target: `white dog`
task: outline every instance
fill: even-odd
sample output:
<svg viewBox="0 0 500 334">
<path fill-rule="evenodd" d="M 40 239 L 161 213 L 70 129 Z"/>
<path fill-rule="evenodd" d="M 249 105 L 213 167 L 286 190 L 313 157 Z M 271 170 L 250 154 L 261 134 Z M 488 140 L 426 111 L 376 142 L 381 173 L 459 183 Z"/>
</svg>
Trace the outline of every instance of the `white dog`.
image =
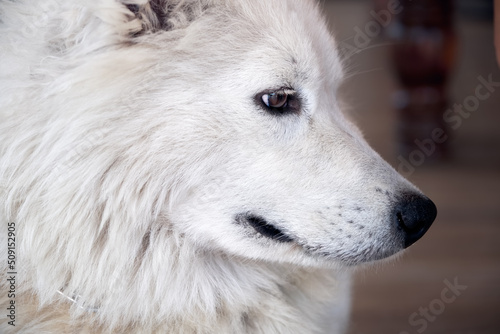
<svg viewBox="0 0 500 334">
<path fill-rule="evenodd" d="M 2 270 L 0 303 L 3 313 L 0 328 L 1 333 L 175 333 L 217 334 L 254 333 L 342 333 L 345 327 L 349 309 L 349 268 L 388 257 L 411 245 L 425 233 L 437 214 L 433 203 L 383 161 L 366 143 L 356 128 L 342 114 L 335 94 L 343 74 L 338 52 L 314 1 L 303 0 L 1 0 L 0 41 L 0 206 L 2 263 L 10 265 Z"/>
</svg>

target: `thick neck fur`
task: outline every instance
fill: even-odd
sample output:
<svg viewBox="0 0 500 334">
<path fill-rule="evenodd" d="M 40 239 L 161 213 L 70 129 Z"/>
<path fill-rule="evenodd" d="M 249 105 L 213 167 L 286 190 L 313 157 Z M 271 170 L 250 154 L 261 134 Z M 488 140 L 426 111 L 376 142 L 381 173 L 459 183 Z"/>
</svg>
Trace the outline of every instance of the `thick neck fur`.
<svg viewBox="0 0 500 334">
<path fill-rule="evenodd" d="M 165 228 L 144 235 L 149 245 L 139 250 L 136 258 L 129 258 L 134 252 L 127 254 L 111 248 L 111 244 L 102 246 L 99 257 L 80 258 L 89 267 L 83 272 L 73 272 L 63 261 L 46 268 L 37 267 L 35 263 L 24 267 L 19 276 L 25 278 L 19 284 L 21 296 L 34 293 L 39 296 L 38 301 L 44 306 L 38 315 L 46 313 L 48 318 L 59 317 L 65 328 L 75 328 L 90 323 L 95 324 L 91 332 L 130 333 L 243 333 L 314 333 L 315 329 L 311 325 L 323 314 L 326 303 L 339 287 L 329 271 L 312 268 L 300 268 L 232 258 L 222 254 L 207 253 L 193 246 L 182 237 Z M 37 307 L 28 305 L 21 308 L 29 313 L 20 316 L 19 329 L 32 330 L 22 319 L 30 318 L 29 311 Z M 80 295 L 79 304 L 73 304 L 55 293 L 59 287 L 68 296 Z M 25 286 L 37 286 L 35 290 L 28 289 L 23 292 Z M 95 307 L 99 309 L 94 313 L 88 310 Z M 43 321 L 36 324 L 42 330 Z M 30 259 L 19 259 L 28 264 Z M 121 265 L 115 263 L 122 257 Z M 54 260 L 44 259 L 45 264 Z M 35 271 L 37 279 L 31 279 Z M 54 326 L 52 319 L 47 325 Z M 64 283 L 62 277 L 68 278 Z"/>
</svg>

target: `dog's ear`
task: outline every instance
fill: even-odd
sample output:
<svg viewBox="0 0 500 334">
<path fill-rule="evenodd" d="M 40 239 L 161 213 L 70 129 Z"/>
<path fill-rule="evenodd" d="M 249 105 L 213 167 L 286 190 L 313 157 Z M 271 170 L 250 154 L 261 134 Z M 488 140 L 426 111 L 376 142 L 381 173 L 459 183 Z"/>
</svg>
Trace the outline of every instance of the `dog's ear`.
<svg viewBox="0 0 500 334">
<path fill-rule="evenodd" d="M 208 7 L 207 1 L 193 0 L 122 0 L 122 2 L 135 18 L 141 21 L 142 30 L 134 34 L 134 36 L 161 31 L 167 31 L 185 27 L 202 14 Z"/>
</svg>

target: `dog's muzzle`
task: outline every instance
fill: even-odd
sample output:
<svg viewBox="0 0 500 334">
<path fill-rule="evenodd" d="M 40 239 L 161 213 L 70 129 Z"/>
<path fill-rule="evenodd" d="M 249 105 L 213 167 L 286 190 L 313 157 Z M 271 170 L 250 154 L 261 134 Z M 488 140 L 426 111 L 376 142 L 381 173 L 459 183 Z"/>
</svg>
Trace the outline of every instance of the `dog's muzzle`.
<svg viewBox="0 0 500 334">
<path fill-rule="evenodd" d="M 410 193 L 402 194 L 400 201 L 395 206 L 393 216 L 399 230 L 403 233 L 404 241 L 404 247 L 406 248 L 410 246 L 422 237 L 430 227 L 437 215 L 437 210 L 435 204 L 428 198 L 422 195 Z"/>
</svg>

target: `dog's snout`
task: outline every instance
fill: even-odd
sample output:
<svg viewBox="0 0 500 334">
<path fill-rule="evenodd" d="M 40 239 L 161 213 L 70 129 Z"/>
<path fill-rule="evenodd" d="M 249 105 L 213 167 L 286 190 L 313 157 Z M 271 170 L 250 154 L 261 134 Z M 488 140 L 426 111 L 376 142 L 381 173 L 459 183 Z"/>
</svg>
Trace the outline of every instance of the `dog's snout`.
<svg viewBox="0 0 500 334">
<path fill-rule="evenodd" d="M 401 198 L 395 209 L 394 218 L 396 220 L 397 226 L 404 234 L 404 247 L 407 248 L 423 236 L 429 228 L 437 216 L 437 209 L 434 203 L 428 198 L 422 195 L 416 194 L 404 194 Z"/>
</svg>

